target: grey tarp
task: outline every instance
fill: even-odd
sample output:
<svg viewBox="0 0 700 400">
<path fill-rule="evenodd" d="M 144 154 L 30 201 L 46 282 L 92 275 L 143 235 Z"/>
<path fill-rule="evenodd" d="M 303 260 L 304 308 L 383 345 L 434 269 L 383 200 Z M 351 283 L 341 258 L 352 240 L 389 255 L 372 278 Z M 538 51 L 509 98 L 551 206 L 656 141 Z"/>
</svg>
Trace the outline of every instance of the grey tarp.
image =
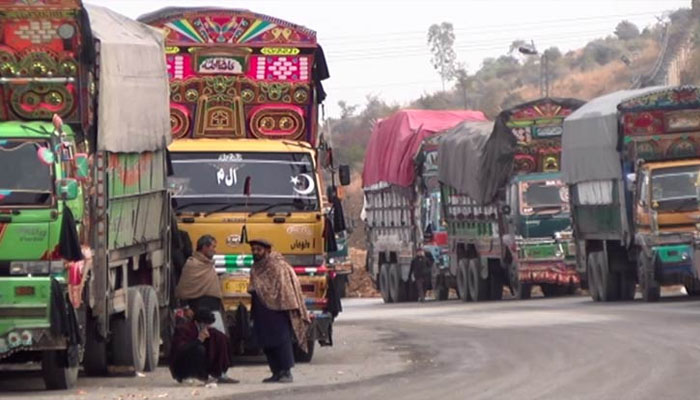
<svg viewBox="0 0 700 400">
<path fill-rule="evenodd" d="M 591 181 L 617 179 L 621 178 L 621 163 L 618 151 L 619 142 L 618 131 L 618 111 L 617 107 L 623 100 L 660 90 L 659 86 L 641 89 L 618 91 L 593 99 L 575 111 L 564 120 L 562 140 L 562 179 L 569 184 Z"/>
<path fill-rule="evenodd" d="M 137 22 L 103 7 L 86 5 L 94 38 L 99 41 L 100 51 L 99 57 L 98 134 L 97 142 L 98 150 L 117 152 L 135 152 L 152 151 L 165 148 L 171 140 L 169 101 L 169 83 L 165 58 L 164 37 L 162 33 L 146 25 Z"/>
<path fill-rule="evenodd" d="M 499 189 L 507 183 L 512 170 L 513 158 L 516 142 L 515 138 L 505 126 L 500 118 L 496 123 L 490 122 L 464 122 L 445 132 L 441 138 L 438 150 L 438 159 L 439 179 L 442 183 L 450 186 L 480 204 L 487 204 L 491 202 Z"/>
</svg>

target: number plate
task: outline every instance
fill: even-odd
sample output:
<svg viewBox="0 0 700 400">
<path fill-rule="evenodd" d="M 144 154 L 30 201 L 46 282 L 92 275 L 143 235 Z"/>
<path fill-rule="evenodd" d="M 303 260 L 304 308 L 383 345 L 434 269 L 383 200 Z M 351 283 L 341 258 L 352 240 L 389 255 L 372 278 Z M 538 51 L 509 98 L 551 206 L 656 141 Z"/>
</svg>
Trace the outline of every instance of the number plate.
<svg viewBox="0 0 700 400">
<path fill-rule="evenodd" d="M 235 281 L 231 280 L 226 282 L 224 290 L 226 293 L 233 294 L 243 294 L 247 293 L 248 285 L 248 281 Z"/>
</svg>

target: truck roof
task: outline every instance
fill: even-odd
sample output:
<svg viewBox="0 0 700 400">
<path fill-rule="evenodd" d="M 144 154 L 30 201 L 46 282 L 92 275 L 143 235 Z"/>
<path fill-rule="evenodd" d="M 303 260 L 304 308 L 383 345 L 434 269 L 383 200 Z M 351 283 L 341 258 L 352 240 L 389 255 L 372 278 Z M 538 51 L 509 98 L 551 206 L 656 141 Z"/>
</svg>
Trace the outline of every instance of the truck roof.
<svg viewBox="0 0 700 400">
<path fill-rule="evenodd" d="M 0 123 L 0 138 L 20 137 L 25 138 L 48 138 L 54 130 L 54 126 L 51 122 L 43 121 L 32 121 L 28 122 L 20 121 L 9 121 Z M 67 136 L 72 136 L 74 132 L 71 127 L 66 124 L 63 126 L 63 130 Z"/>
<path fill-rule="evenodd" d="M 173 142 L 169 147 L 169 151 L 174 152 L 295 152 L 314 153 L 314 149 L 306 143 L 282 140 L 241 139 L 213 139 L 203 138 L 201 139 L 181 139 Z"/>
</svg>

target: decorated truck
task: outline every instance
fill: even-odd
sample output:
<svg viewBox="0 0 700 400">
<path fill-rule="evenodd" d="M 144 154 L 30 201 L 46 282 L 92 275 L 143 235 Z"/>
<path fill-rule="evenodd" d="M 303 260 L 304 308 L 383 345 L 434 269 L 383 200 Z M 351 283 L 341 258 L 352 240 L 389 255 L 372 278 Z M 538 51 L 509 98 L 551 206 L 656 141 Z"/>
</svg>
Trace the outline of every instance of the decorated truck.
<svg viewBox="0 0 700 400">
<path fill-rule="evenodd" d="M 75 385 L 81 360 L 86 375 L 104 375 L 111 364 L 138 371 L 157 368 L 162 330 L 167 332 L 170 279 L 169 240 L 170 230 L 169 199 L 166 184 L 166 148 L 170 140 L 167 79 L 162 35 L 144 25 L 100 7 L 84 8 L 79 0 L 30 1 L 8 0 L 0 2 L 0 102 L 0 171 L 0 247 L 0 366 L 18 368 L 39 362 L 47 389 L 66 389 Z"/>
<path fill-rule="evenodd" d="M 570 187 L 574 233 L 577 246 L 577 261 L 580 269 L 586 271 L 591 298 L 598 301 L 632 300 L 638 282 L 645 301 L 658 301 L 662 285 L 684 285 L 690 294 L 700 291 L 698 278 L 700 237 L 698 233 L 700 218 L 700 91 L 696 86 L 677 87 L 656 87 L 615 92 L 592 100 L 565 119 L 563 127 L 562 162 L 563 179 Z"/>
<path fill-rule="evenodd" d="M 500 115 L 506 127 L 515 137 L 517 142 L 514 157 L 513 177 L 506 190 L 506 203 L 508 212 L 504 222 L 503 240 L 506 247 L 503 259 L 511 269 L 508 282 L 516 299 L 530 298 L 532 286 L 539 285 L 544 295 L 549 296 L 571 293 L 580 285 L 580 277 L 576 270 L 575 247 L 572 236 L 568 190 L 561 180 L 560 168 L 561 160 L 561 138 L 563 119 L 585 103 L 577 99 L 543 98 L 515 106 Z"/>
<path fill-rule="evenodd" d="M 332 346 L 332 324 L 341 307 L 332 282 L 333 272 L 326 262 L 328 252 L 337 250 L 334 239 L 337 232 L 329 216 L 332 212 L 342 215 L 341 205 L 336 196 L 335 176 L 339 175 L 342 184 L 349 183 L 348 168 L 333 167 L 331 150 L 319 132 L 319 106 L 326 96 L 321 82 L 329 77 L 323 53 L 314 31 L 276 18 L 247 11 L 216 8 L 166 8 L 141 17 L 141 21 L 165 31 L 167 68 L 170 80 L 170 118 L 174 143 L 169 147 L 174 173 L 170 182 L 179 227 L 195 242 L 204 234 L 214 235 L 218 244 L 215 259 L 224 298 L 224 321 L 236 354 L 251 353 L 259 350 L 251 333 L 249 275 L 253 260 L 247 240 L 260 237 L 270 240 L 274 250 L 283 254 L 298 274 L 313 321 L 309 336 L 309 353 L 296 351 L 297 361 L 311 361 L 315 343 Z M 324 189 L 321 171 L 334 173 L 330 186 Z"/>
<path fill-rule="evenodd" d="M 411 264 L 418 250 L 423 247 L 426 228 L 436 230 L 424 216 L 433 209 L 429 199 L 432 195 L 433 183 L 426 190 L 422 180 L 417 180 L 415 158 L 424 139 L 450 128 L 463 121 L 486 121 L 482 112 L 469 110 L 453 111 L 402 110 L 378 122 L 374 128 L 366 152 L 363 172 L 364 210 L 367 239 L 367 270 L 382 295 L 384 302 L 400 302 L 418 299 L 411 270 Z M 454 281 L 439 262 L 434 262 L 433 281 L 438 284 L 433 288 L 441 299 L 445 299 L 450 285 Z M 425 179 L 432 180 L 428 177 L 433 171 L 426 171 Z"/>
</svg>

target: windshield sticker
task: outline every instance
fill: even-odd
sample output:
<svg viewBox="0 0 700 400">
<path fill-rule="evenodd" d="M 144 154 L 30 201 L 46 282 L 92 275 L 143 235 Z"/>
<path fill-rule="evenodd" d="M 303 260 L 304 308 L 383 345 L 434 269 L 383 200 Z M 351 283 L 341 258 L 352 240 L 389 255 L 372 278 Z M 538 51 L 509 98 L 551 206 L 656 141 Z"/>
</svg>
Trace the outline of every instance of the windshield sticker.
<svg viewBox="0 0 700 400">
<path fill-rule="evenodd" d="M 290 182 L 293 186 L 293 190 L 298 194 L 305 196 L 310 194 L 314 191 L 315 187 L 314 181 L 310 174 L 301 174 L 291 177 Z"/>
<path fill-rule="evenodd" d="M 238 168 L 229 167 L 228 169 L 224 168 L 220 168 L 217 173 L 216 178 L 217 176 L 217 184 L 220 185 L 224 184 L 229 187 L 236 185 L 238 181 L 237 174 Z"/>
</svg>

